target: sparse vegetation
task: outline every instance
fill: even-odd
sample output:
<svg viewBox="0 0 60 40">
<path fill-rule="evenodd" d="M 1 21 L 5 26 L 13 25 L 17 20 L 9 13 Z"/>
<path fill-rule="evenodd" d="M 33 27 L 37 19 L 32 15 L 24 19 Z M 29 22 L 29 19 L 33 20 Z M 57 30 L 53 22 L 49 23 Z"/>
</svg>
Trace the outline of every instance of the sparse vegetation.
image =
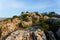
<svg viewBox="0 0 60 40">
<path fill-rule="evenodd" d="M 34 24 L 36 22 L 37 18 L 33 18 L 32 21 Z"/>
<path fill-rule="evenodd" d="M 27 26 L 23 26 L 22 23 L 19 23 L 19 27 L 25 29 L 29 27 Z"/>
<path fill-rule="evenodd" d="M 7 18 L 7 19 L 0 21 L 0 27 L 2 25 L 3 28 L 7 28 L 8 30 L 4 29 L 5 30 L 10 32 L 11 31 L 11 32 L 14 31 L 15 29 L 18 29 L 18 28 L 23 28 L 23 29 L 26 29 L 26 28 L 30 27 L 30 26 L 36 28 L 36 29 L 41 28 L 45 30 L 52 30 L 52 31 L 56 31 L 60 27 L 60 20 L 58 21 L 58 20 L 54 22 L 53 20 L 53 23 L 52 22 L 49 22 L 50 20 L 48 21 L 48 19 L 50 19 L 50 18 L 55 17 L 55 18 L 60 18 L 60 15 L 56 14 L 55 12 L 43 13 L 41 15 L 38 12 L 32 12 L 32 13 L 31 12 L 29 13 L 28 11 L 24 13 L 23 11 L 22 14 L 20 16 L 14 16 L 12 18 Z M 44 19 L 44 16 L 50 17 L 48 19 Z M 1 37 L 1 33 L 5 33 L 1 31 L 1 28 L 0 28 L 0 37 Z M 11 22 L 9 22 L 8 20 L 10 20 Z M 35 21 L 40 20 L 38 22 Z M 7 24 L 9 28 L 7 28 Z M 40 16 L 43 16 L 40 18 Z M 17 19 L 14 19 L 14 18 L 17 18 Z M 13 28 L 15 28 L 14 30 Z M 12 31 L 11 29 L 13 29 Z M 36 13 L 34 14 L 34 13 Z M 6 22 L 6 21 L 8 21 Z M 30 22 L 32 22 L 30 23 Z M 16 23 L 18 23 L 16 24 Z M 12 25 L 10 26 L 10 25 Z M 32 26 L 32 25 L 34 25 Z M 31 13 L 31 14 L 30 14 Z M 21 18 L 21 19 L 20 18 Z M 38 19 L 39 18 L 39 19 Z M 14 19 L 14 20 L 13 19 Z M 14 23 L 13 22 L 14 22 Z M 12 28 L 11 27 L 12 27 Z M 11 29 L 10 28 L 11 28 Z M 4 35 L 3 35 L 4 36 Z"/>
</svg>

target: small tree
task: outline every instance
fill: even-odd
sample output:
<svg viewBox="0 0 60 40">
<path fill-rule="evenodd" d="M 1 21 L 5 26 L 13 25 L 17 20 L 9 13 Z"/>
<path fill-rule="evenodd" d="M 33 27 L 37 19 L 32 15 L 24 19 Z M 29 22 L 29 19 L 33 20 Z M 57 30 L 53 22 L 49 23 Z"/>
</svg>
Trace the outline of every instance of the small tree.
<svg viewBox="0 0 60 40">
<path fill-rule="evenodd" d="M 37 20 L 37 18 L 33 18 L 32 21 L 34 24 Z"/>
</svg>

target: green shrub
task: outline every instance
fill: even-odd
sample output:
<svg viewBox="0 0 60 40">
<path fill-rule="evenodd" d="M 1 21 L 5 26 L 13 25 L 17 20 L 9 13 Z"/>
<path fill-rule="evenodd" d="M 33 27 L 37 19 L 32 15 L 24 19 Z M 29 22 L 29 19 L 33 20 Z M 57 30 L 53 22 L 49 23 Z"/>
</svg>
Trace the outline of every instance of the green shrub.
<svg viewBox="0 0 60 40">
<path fill-rule="evenodd" d="M 40 23 L 40 25 L 43 29 L 48 30 L 49 29 L 49 25 L 45 23 Z"/>
<path fill-rule="evenodd" d="M 32 18 L 32 22 L 35 23 L 37 20 L 37 18 Z"/>
<path fill-rule="evenodd" d="M 19 18 L 19 16 L 15 16 L 17 15 L 13 16 L 13 18 L 11 19 L 18 18 Z"/>
<path fill-rule="evenodd" d="M 22 17 L 23 21 L 27 21 L 25 22 L 29 21 L 27 17 L 28 16 L 30 15 L 27 14 L 23 14 L 22 16 L 21 14 L 21 19 Z"/>
<path fill-rule="evenodd" d="M 23 26 L 22 23 L 19 23 L 19 27 L 25 29 L 29 27 L 27 26 Z"/>
<path fill-rule="evenodd" d="M 60 20 L 55 21 L 52 25 L 49 25 L 51 30 L 55 31 L 54 30 L 56 31 L 60 26 Z"/>
</svg>

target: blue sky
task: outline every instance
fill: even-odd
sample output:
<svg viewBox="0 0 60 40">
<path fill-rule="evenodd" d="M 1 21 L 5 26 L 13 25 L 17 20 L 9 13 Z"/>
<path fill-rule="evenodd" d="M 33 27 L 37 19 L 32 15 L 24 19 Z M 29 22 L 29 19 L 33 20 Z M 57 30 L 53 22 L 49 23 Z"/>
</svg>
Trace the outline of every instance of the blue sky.
<svg viewBox="0 0 60 40">
<path fill-rule="evenodd" d="M 12 17 L 14 15 L 21 15 L 19 14 L 23 11 L 27 11 L 34 12 L 32 11 L 43 12 L 49 12 L 54 11 L 59 14 L 60 12 L 60 0 L 0 0 L 0 17 Z"/>
</svg>

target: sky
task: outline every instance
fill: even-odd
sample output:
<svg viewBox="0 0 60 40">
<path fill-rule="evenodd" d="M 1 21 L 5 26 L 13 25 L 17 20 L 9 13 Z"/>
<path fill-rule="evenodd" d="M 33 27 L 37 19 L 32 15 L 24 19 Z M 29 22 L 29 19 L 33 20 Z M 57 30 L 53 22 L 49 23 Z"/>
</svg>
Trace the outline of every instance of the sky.
<svg viewBox="0 0 60 40">
<path fill-rule="evenodd" d="M 35 12 L 33 11 L 40 12 L 50 12 L 54 11 L 59 14 L 60 14 L 60 0 L 0 0 L 0 17 L 12 17 L 14 15 L 20 15 L 21 12 L 29 11 L 30 12 Z"/>
</svg>

